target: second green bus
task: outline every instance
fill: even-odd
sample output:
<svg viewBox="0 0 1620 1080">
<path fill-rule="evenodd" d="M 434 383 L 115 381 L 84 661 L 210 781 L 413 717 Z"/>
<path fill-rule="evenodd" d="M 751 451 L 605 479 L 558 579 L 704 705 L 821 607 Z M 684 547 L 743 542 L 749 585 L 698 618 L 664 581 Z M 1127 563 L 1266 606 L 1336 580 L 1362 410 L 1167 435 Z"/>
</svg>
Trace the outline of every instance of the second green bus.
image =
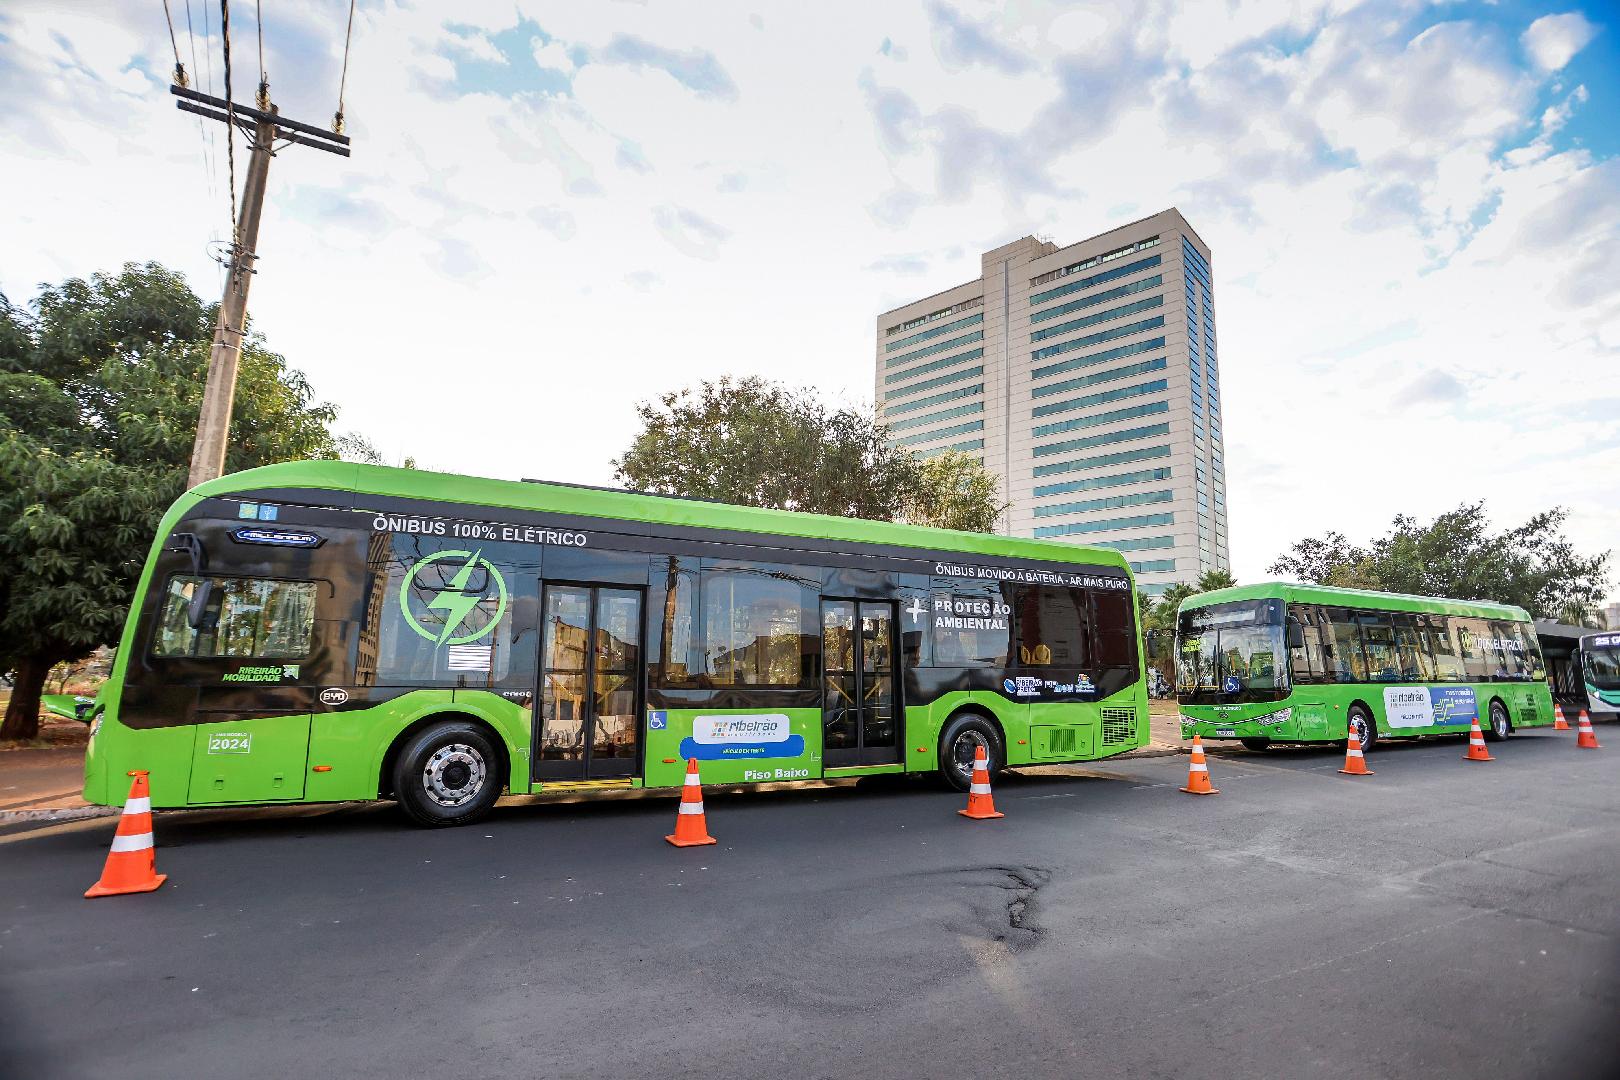
<svg viewBox="0 0 1620 1080">
<path fill-rule="evenodd" d="M 1271 582 L 1212 591 L 1188 598 L 1180 605 L 1176 640 L 1177 688 L 1183 737 L 1238 741 L 1255 751 L 1280 743 L 1344 742 L 1353 731 L 1365 751 L 1385 738 L 1466 733 L 1477 718 L 1488 739 L 1502 740 L 1518 729 L 1552 724 L 1553 706 L 1532 618 L 1521 608 L 1490 603 Z"/>
</svg>

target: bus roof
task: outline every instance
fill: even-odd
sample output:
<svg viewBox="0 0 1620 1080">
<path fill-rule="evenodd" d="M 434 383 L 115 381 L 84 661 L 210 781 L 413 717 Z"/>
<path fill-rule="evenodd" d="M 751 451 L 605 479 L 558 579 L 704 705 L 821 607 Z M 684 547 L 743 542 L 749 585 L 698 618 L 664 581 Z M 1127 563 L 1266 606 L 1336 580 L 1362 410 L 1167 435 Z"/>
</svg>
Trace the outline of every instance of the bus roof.
<svg viewBox="0 0 1620 1080">
<path fill-rule="evenodd" d="M 1287 601 L 1390 611 L 1428 613 L 1528 621 L 1531 617 L 1522 608 L 1485 601 L 1461 601 L 1452 599 L 1275 581 L 1268 581 L 1210 591 L 1189 597 L 1182 601 L 1178 612 L 1228 602 L 1273 598 Z"/>
<path fill-rule="evenodd" d="M 171 509 L 170 516 L 203 498 L 270 489 L 318 489 L 355 495 L 363 508 L 365 495 L 416 498 L 465 506 L 507 508 L 676 526 L 717 529 L 864 544 L 875 544 L 1065 563 L 1086 563 L 1118 568 L 1131 578 L 1127 560 L 1116 550 L 1046 540 L 975 533 L 816 514 L 800 513 L 622 491 L 531 481 L 511 481 L 336 461 L 300 461 L 269 465 L 219 477 L 194 487 Z"/>
</svg>

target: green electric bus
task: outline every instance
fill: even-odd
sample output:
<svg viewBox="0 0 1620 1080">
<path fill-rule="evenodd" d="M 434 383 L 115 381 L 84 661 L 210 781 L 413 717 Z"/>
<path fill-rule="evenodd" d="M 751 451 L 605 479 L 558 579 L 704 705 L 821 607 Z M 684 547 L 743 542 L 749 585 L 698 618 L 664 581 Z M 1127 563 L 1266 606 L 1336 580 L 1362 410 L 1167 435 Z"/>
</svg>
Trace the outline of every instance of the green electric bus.
<svg viewBox="0 0 1620 1080">
<path fill-rule="evenodd" d="M 1581 637 L 1579 645 L 1579 662 L 1591 718 L 1601 720 L 1620 720 L 1620 633 L 1595 633 Z"/>
<path fill-rule="evenodd" d="M 115 806 L 126 796 L 128 770 L 149 769 L 154 807 L 393 799 L 419 824 L 462 825 L 486 813 L 500 794 L 681 785 L 689 757 L 699 759 L 705 783 L 736 784 L 935 771 L 965 789 L 976 749 L 985 748 L 993 768 L 1104 758 L 1146 744 L 1147 708 L 1133 580 L 1124 557 L 1111 550 L 529 481 L 502 481 L 337 462 L 273 464 L 208 482 L 185 494 L 165 514 L 141 575 L 111 676 L 92 722 L 84 798 Z"/>
<path fill-rule="evenodd" d="M 1344 742 L 1353 730 L 1366 751 L 1382 738 L 1465 733 L 1477 717 L 1488 739 L 1501 740 L 1518 728 L 1551 725 L 1553 704 L 1531 616 L 1517 606 L 1271 582 L 1211 591 L 1183 600 L 1178 612 L 1177 689 L 1184 738 L 1233 739 L 1256 751 L 1277 743 Z"/>
</svg>

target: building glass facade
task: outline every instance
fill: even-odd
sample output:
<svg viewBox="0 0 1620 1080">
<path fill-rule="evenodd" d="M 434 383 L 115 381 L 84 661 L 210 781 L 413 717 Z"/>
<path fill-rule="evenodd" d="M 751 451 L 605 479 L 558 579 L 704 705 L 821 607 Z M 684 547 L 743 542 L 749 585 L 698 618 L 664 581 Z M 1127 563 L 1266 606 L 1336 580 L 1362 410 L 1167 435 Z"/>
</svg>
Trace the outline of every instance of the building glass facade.
<svg viewBox="0 0 1620 1080">
<path fill-rule="evenodd" d="M 1008 535 L 1064 538 L 1128 552 L 1151 551 L 1131 564 L 1141 586 L 1153 593 L 1212 569 L 1230 569 L 1212 253 L 1178 211 L 1172 209 L 1066 247 L 1030 236 L 983 254 L 979 278 L 878 316 L 876 343 L 876 405 L 895 442 L 926 456 L 959 449 L 982 461 L 998 478 L 1010 506 L 1000 525 Z M 1152 505 L 1152 512 L 1121 513 L 1122 508 Z"/>
</svg>

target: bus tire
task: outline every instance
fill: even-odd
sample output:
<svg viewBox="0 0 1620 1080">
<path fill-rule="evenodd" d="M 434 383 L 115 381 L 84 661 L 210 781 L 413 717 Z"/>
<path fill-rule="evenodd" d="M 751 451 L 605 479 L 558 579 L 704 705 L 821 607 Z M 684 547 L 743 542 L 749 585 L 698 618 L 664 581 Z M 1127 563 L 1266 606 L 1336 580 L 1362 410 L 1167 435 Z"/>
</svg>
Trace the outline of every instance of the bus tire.
<svg viewBox="0 0 1620 1080">
<path fill-rule="evenodd" d="M 1355 703 L 1350 708 L 1348 715 L 1348 725 L 1360 735 L 1362 750 L 1364 754 L 1372 750 L 1379 742 L 1379 734 L 1375 720 L 1369 710 L 1363 704 Z"/>
<path fill-rule="evenodd" d="M 1001 733 L 994 723 L 979 714 L 963 713 L 953 718 L 947 725 L 940 739 L 938 760 L 940 776 L 949 787 L 961 792 L 967 792 L 971 782 L 972 763 L 978 746 L 983 745 L 988 759 L 989 773 L 993 777 L 999 773 L 1006 762 Z"/>
<path fill-rule="evenodd" d="M 1513 731 L 1511 720 L 1507 709 L 1500 699 L 1493 698 L 1490 703 L 1488 711 L 1488 722 L 1484 735 L 1487 740 L 1496 742 L 1505 740 Z"/>
<path fill-rule="evenodd" d="M 1272 741 L 1268 738 L 1260 737 L 1245 737 L 1240 740 L 1241 745 L 1246 749 L 1253 751 L 1265 751 L 1270 749 L 1272 745 Z"/>
<path fill-rule="evenodd" d="M 502 788 L 502 758 L 488 730 L 477 723 L 447 720 L 428 725 L 410 737 L 396 757 L 392 784 L 401 810 L 415 823 L 429 828 L 468 825 L 488 815 Z"/>
</svg>

